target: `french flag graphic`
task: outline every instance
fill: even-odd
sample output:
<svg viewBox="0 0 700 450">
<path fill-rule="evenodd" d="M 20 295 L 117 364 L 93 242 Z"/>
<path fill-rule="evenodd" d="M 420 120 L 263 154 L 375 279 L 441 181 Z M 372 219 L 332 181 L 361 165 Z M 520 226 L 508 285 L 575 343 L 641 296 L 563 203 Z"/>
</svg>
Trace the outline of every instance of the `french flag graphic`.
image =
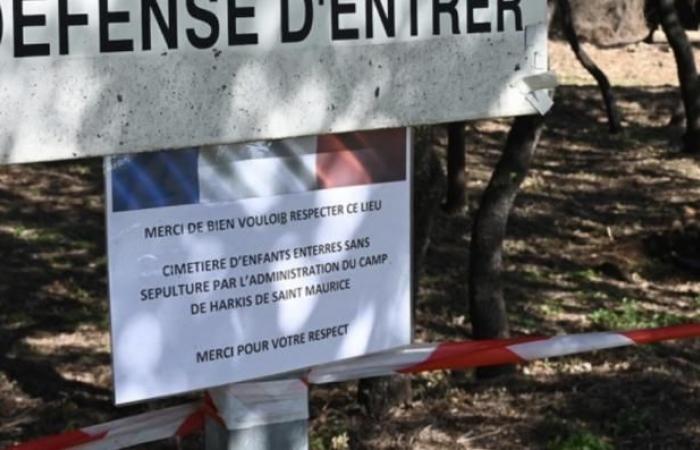
<svg viewBox="0 0 700 450">
<path fill-rule="evenodd" d="M 183 149 L 114 157 L 111 166 L 112 206 L 114 212 L 121 212 L 163 207 L 204 203 L 220 203 L 252 198 L 300 193 L 326 189 L 402 181 L 407 180 L 406 168 L 408 129 L 402 128 L 251 143 Z"/>
</svg>

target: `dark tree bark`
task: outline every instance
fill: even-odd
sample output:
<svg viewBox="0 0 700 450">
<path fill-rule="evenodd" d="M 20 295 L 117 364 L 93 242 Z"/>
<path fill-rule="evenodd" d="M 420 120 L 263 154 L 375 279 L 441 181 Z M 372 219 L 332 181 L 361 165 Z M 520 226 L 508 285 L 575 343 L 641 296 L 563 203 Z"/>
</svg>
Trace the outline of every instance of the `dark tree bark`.
<svg viewBox="0 0 700 450">
<path fill-rule="evenodd" d="M 516 118 L 509 133 L 503 154 L 495 169 L 488 186 L 485 191 L 472 229 L 469 282 L 469 298 L 470 314 L 474 338 L 481 339 L 508 338 L 509 329 L 502 284 L 502 269 L 503 245 L 509 215 L 520 186 L 527 174 L 544 125 L 544 116 L 526 116 Z M 505 374 L 512 371 L 512 367 L 478 369 L 477 377 L 484 378 Z"/>
<path fill-rule="evenodd" d="M 653 44 L 654 40 L 654 36 L 659 27 L 658 24 L 651 24 L 650 22 L 649 28 L 649 32 L 645 38 L 644 37 L 643 42 L 649 44 Z"/>
<path fill-rule="evenodd" d="M 644 13 L 646 22 L 649 32 L 647 36 L 643 40 L 645 43 L 652 44 L 654 40 L 654 35 L 658 30 L 660 26 L 659 19 L 659 15 L 656 6 L 656 0 L 645 0 L 644 5 Z"/>
<path fill-rule="evenodd" d="M 620 116 L 610 82 L 605 74 L 594 62 L 581 46 L 574 25 L 571 6 L 569 0 L 557 0 L 560 15 L 562 22 L 562 28 L 568 42 L 577 59 L 584 67 L 595 79 L 601 91 L 606 109 L 608 119 L 609 129 L 611 133 L 617 133 L 622 131 L 622 126 Z"/>
<path fill-rule="evenodd" d="M 440 202 L 444 194 L 445 175 L 434 149 L 430 133 L 425 129 L 416 131 L 416 136 L 414 162 L 414 170 L 413 255 L 413 283 L 414 299 L 418 279 L 421 273 L 425 257 L 430 244 L 430 239 L 434 218 L 439 209 Z M 409 378 L 404 376 L 396 376 L 388 378 L 361 379 L 358 385 L 358 402 L 365 412 L 366 417 L 374 420 L 380 418 L 386 414 L 390 408 L 410 401 L 412 393 Z"/>
<path fill-rule="evenodd" d="M 671 113 L 671 117 L 669 121 L 669 126 L 672 127 L 685 128 L 686 120 L 685 109 L 683 99 L 679 98 Z"/>
<path fill-rule="evenodd" d="M 455 212 L 463 208 L 466 203 L 466 178 L 465 173 L 466 165 L 465 142 L 465 122 L 455 122 L 448 124 L 447 167 L 447 187 L 446 200 L 443 206 L 444 210 L 449 213 Z"/>
<path fill-rule="evenodd" d="M 367 418 L 374 419 L 380 419 L 388 414 L 389 410 L 393 407 L 410 402 L 412 397 L 412 391 L 409 377 L 404 375 L 396 375 L 392 377 L 375 378 L 359 380 L 358 389 L 358 402 L 362 407 Z"/>
<path fill-rule="evenodd" d="M 678 14 L 682 26 L 687 30 L 697 30 L 700 25 L 700 18 L 698 15 L 700 8 L 700 0 L 674 0 L 675 7 Z M 644 13 L 647 25 L 649 29 L 649 33 L 643 41 L 647 43 L 653 43 L 653 37 L 655 32 L 659 29 L 661 22 L 656 0 L 645 0 L 644 5 Z"/>
<path fill-rule="evenodd" d="M 700 81 L 694 59 L 693 51 L 673 0 L 656 0 L 656 5 L 662 27 L 675 56 L 678 72 L 681 94 L 685 111 L 686 121 L 686 129 L 683 141 L 683 148 L 684 152 L 696 154 L 700 153 Z"/>
<path fill-rule="evenodd" d="M 435 217 L 439 210 L 440 203 L 445 194 L 445 175 L 440 160 L 437 155 L 431 129 L 416 131 L 414 166 L 413 212 L 414 268 L 414 285 L 421 274 L 425 258 L 431 242 L 431 235 Z"/>
</svg>

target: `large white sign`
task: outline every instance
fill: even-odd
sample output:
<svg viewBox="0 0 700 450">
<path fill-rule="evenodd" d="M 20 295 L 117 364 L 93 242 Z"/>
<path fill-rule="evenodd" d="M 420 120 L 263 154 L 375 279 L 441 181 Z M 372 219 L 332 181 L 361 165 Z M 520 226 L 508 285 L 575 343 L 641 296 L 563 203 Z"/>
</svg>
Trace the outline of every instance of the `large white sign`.
<svg viewBox="0 0 700 450">
<path fill-rule="evenodd" d="M 547 72 L 546 0 L 33 0 L 0 0 L 0 163 L 36 161 L 297 136 L 532 113 L 542 108 L 522 80 Z"/>
<path fill-rule="evenodd" d="M 411 343 L 410 136 L 405 128 L 203 149 L 189 149 L 107 158 L 106 163 L 110 306 L 116 403 L 126 403 L 265 376 L 393 348 Z"/>
</svg>

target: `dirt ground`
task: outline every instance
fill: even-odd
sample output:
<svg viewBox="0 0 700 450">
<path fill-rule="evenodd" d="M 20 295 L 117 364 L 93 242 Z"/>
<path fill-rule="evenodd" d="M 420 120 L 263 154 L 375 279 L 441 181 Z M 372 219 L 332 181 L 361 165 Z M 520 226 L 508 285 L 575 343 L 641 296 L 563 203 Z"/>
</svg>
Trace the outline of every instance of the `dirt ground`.
<svg viewBox="0 0 700 450">
<path fill-rule="evenodd" d="M 692 263 L 700 261 L 700 161 L 678 153 L 679 131 L 665 126 L 676 101 L 676 77 L 671 53 L 663 42 L 603 50 L 586 47 L 612 78 L 627 131 L 619 136 L 608 135 L 597 89 L 562 43 L 552 43 L 552 65 L 563 81 L 534 165 L 513 212 L 506 245 L 505 289 L 514 334 L 551 334 L 646 327 L 699 321 L 700 273 Z M 355 402 L 355 382 L 312 389 L 312 448 L 443 449 L 700 449 L 700 340 L 602 352 L 534 363 L 519 369 L 515 377 L 478 384 L 468 372 L 438 372 L 412 377 L 413 401 L 395 408 L 381 421 L 368 420 Z M 102 171 L 99 160 L 0 168 L 0 407 L 0 448 L 21 441 L 185 401 L 181 398 L 118 409 L 111 405 L 111 377 L 107 313 Z M 496 162 L 508 128 L 508 121 L 487 121 L 469 124 L 468 153 L 469 209 L 459 214 L 438 216 L 417 301 L 417 337 L 424 342 L 470 338 L 466 301 L 470 225 L 481 193 Z M 176 448 L 171 441 L 142 446 L 149 449 Z M 198 437 L 184 444 L 188 449 L 201 447 Z"/>
</svg>

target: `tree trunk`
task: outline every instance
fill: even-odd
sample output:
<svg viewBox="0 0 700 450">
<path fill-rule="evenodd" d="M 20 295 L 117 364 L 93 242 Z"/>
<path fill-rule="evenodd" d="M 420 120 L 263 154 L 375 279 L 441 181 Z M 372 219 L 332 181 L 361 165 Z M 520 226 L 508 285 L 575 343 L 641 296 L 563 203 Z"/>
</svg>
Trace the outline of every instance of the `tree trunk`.
<svg viewBox="0 0 700 450">
<path fill-rule="evenodd" d="M 466 203 L 466 181 L 465 172 L 466 166 L 465 143 L 465 122 L 455 122 L 448 124 L 447 166 L 447 187 L 446 200 L 443 206 L 444 210 L 449 213 L 455 212 L 463 208 Z"/>
<path fill-rule="evenodd" d="M 661 25 L 673 50 L 677 65 L 680 89 L 686 116 L 686 131 L 684 137 L 683 148 L 684 152 L 696 154 L 700 153 L 700 81 L 695 63 L 693 51 L 673 0 L 656 0 L 657 8 Z"/>
<path fill-rule="evenodd" d="M 621 119 L 609 80 L 605 74 L 595 63 L 583 49 L 580 44 L 574 25 L 571 6 L 569 0 L 558 0 L 559 13 L 562 21 L 562 29 L 576 57 L 584 67 L 595 79 L 601 91 L 606 109 L 608 119 L 609 129 L 611 133 L 617 133 L 622 131 Z"/>
<path fill-rule="evenodd" d="M 415 132 L 415 140 L 413 202 L 413 209 L 414 271 L 414 284 L 416 284 L 421 274 L 427 252 L 431 242 L 431 235 L 435 216 L 439 211 L 439 205 L 445 194 L 445 174 L 435 148 L 431 127 L 423 127 Z"/>
<path fill-rule="evenodd" d="M 649 32 L 647 36 L 642 41 L 651 45 L 654 41 L 654 35 L 656 31 L 658 31 L 660 25 L 659 20 L 658 12 L 655 4 L 656 0 L 645 0 L 644 5 L 644 13 L 645 19 Z"/>
<path fill-rule="evenodd" d="M 686 120 L 685 109 L 682 97 L 677 100 L 677 101 L 671 113 L 671 117 L 669 121 L 669 126 L 676 128 L 685 128 Z"/>
<path fill-rule="evenodd" d="M 488 186 L 485 191 L 473 226 L 471 244 L 469 286 L 469 298 L 470 314 L 474 339 L 484 339 L 505 338 L 510 336 L 502 285 L 502 264 L 503 244 L 509 215 L 520 186 L 527 174 L 544 125 L 544 117 L 537 115 L 516 118 L 507 139 L 503 154 L 495 169 Z M 484 368 L 477 371 L 477 377 L 484 378 L 505 374 L 512 371 L 512 366 L 503 368 Z"/>
<path fill-rule="evenodd" d="M 438 158 L 435 152 L 429 130 L 425 128 L 416 130 L 415 141 L 413 197 L 414 197 L 413 214 L 413 283 L 414 299 L 418 281 L 429 245 L 434 218 L 437 212 L 444 193 L 445 176 Z M 359 380 L 358 389 L 358 402 L 364 410 L 366 417 L 374 420 L 382 417 L 393 407 L 410 401 L 412 393 L 409 377 L 404 376 L 389 377 Z M 361 441 L 361 436 L 354 438 Z M 367 423 L 363 426 L 372 425 Z"/>
<path fill-rule="evenodd" d="M 412 397 L 411 381 L 409 376 L 404 375 L 397 375 L 390 377 L 363 379 L 359 381 L 358 388 L 358 402 L 362 407 L 366 417 L 373 420 L 382 418 L 386 416 L 392 407 L 410 402 Z M 370 428 L 372 424 L 364 424 Z"/>
</svg>

